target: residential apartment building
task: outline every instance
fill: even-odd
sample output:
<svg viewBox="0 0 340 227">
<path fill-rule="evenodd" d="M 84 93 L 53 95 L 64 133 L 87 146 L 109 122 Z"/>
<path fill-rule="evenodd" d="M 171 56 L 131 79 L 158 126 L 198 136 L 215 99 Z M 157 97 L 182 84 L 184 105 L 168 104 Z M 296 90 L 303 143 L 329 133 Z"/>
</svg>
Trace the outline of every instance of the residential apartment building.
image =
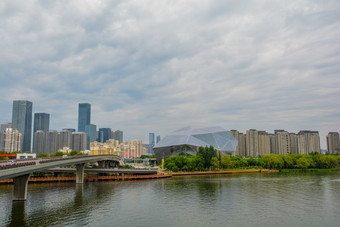
<svg viewBox="0 0 340 227">
<path fill-rule="evenodd" d="M 259 154 L 259 146 L 258 141 L 259 143 L 258 135 L 258 131 L 254 129 L 249 129 L 251 130 L 247 130 L 246 135 L 246 156 L 258 156 Z"/>
<path fill-rule="evenodd" d="M 326 135 L 327 143 L 327 149 L 330 155 L 331 154 L 336 154 L 340 152 L 340 144 L 339 133 L 337 132 L 329 132 L 327 136 Z"/>
<path fill-rule="evenodd" d="M 21 136 L 22 136 L 18 129 L 6 128 L 6 130 L 1 132 L 0 133 L 0 151 L 10 152 L 10 153 L 18 151 L 21 151 L 21 140 L 22 142 Z"/>
</svg>

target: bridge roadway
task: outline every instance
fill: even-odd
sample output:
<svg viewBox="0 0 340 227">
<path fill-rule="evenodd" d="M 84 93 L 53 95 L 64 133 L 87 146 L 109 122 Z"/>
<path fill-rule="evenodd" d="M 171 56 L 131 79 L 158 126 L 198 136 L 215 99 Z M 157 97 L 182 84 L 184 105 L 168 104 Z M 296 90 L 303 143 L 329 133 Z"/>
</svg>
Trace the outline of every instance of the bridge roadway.
<svg viewBox="0 0 340 227">
<path fill-rule="evenodd" d="M 13 200 L 26 200 L 27 196 L 27 186 L 30 175 L 30 173 L 35 172 L 41 171 L 52 168 L 65 166 L 72 165 L 76 165 L 76 183 L 84 183 L 84 171 L 85 163 L 91 163 L 98 162 L 101 166 L 105 165 L 105 161 L 113 161 L 118 162 L 122 165 L 124 165 L 123 161 L 120 156 L 106 155 L 94 155 L 92 156 L 82 156 L 66 158 L 62 158 L 48 162 L 43 162 L 45 159 L 35 160 L 36 164 L 28 166 L 11 168 L 10 169 L 0 170 L 0 180 L 11 178 L 13 178 L 13 182 L 14 186 L 13 191 Z"/>
<path fill-rule="evenodd" d="M 129 169 L 122 169 L 102 168 L 86 168 L 85 166 L 84 172 L 89 173 L 110 173 L 127 174 L 140 175 L 157 174 L 158 170 L 158 168 L 149 168 L 145 169 L 141 168 Z M 76 168 L 52 168 L 54 169 L 49 169 L 43 171 L 45 172 L 76 172 Z"/>
</svg>

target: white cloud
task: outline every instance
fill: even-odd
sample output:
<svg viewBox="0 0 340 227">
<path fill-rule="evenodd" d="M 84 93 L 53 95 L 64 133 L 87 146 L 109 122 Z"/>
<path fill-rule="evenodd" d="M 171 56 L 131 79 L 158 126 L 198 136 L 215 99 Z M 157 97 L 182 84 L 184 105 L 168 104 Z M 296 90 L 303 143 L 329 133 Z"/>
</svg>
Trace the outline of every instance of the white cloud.
<svg viewBox="0 0 340 227">
<path fill-rule="evenodd" d="M 229 129 L 234 128 L 244 131 L 250 128 L 265 129 L 269 131 L 280 128 L 295 132 L 301 129 L 320 130 L 322 146 L 325 147 L 325 134 L 329 131 L 340 131 L 340 112 L 338 98 L 340 94 L 339 62 L 340 58 L 340 5 L 338 1 L 296 1 L 292 2 L 272 1 L 114 1 L 8 1 L 0 3 L 0 36 L 1 122 L 10 119 L 12 99 L 26 99 L 34 102 L 34 111 L 51 113 L 51 127 L 59 130 L 66 127 L 77 127 L 77 102 L 90 102 L 92 106 L 92 122 L 100 127 L 110 127 L 123 130 L 127 138 L 140 137 L 146 140 L 149 130 L 164 135 L 170 131 L 189 125 L 219 125 Z"/>
</svg>

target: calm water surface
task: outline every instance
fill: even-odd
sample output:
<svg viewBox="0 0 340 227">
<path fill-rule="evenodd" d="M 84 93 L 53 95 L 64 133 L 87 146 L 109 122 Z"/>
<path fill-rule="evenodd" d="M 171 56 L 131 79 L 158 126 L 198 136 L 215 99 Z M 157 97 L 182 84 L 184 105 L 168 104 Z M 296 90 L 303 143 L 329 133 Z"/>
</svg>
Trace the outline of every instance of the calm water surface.
<svg viewBox="0 0 340 227">
<path fill-rule="evenodd" d="M 114 181 L 86 183 L 82 186 L 71 183 L 28 184 L 28 198 L 26 202 L 12 202 L 12 185 L 0 185 L 0 226 L 273 226 L 277 227 L 284 226 L 339 226 L 340 220 L 340 173 L 325 173 L 321 174 L 253 174 L 183 177 L 175 177 L 170 179 L 141 181 Z"/>
</svg>

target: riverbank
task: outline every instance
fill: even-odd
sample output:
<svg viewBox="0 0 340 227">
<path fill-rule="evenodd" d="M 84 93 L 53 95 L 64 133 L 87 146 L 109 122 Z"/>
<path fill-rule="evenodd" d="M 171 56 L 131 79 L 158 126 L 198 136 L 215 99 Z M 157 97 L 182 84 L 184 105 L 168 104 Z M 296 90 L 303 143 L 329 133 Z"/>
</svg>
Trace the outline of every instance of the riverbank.
<svg viewBox="0 0 340 227">
<path fill-rule="evenodd" d="M 165 174 L 161 173 L 163 174 L 143 175 L 138 175 L 118 176 L 85 176 L 84 179 L 85 182 L 101 181 L 108 180 L 135 180 L 150 179 L 154 179 L 167 178 L 172 177 L 172 174 Z M 29 179 L 29 183 L 48 182 L 69 182 L 76 181 L 76 176 L 71 176 L 73 177 L 32 177 Z M 5 179 L 7 180 L 2 180 L 1 179 L 0 184 L 11 184 L 13 183 L 13 179 Z"/>
<path fill-rule="evenodd" d="M 266 173 L 273 172 L 278 172 L 277 170 L 261 169 L 252 169 L 250 170 L 237 170 L 219 171 L 210 171 L 192 172 L 178 172 L 172 173 L 173 176 L 177 176 L 194 175 L 206 175 L 223 174 L 230 174 L 247 173 L 255 173 L 268 172 Z"/>
</svg>

